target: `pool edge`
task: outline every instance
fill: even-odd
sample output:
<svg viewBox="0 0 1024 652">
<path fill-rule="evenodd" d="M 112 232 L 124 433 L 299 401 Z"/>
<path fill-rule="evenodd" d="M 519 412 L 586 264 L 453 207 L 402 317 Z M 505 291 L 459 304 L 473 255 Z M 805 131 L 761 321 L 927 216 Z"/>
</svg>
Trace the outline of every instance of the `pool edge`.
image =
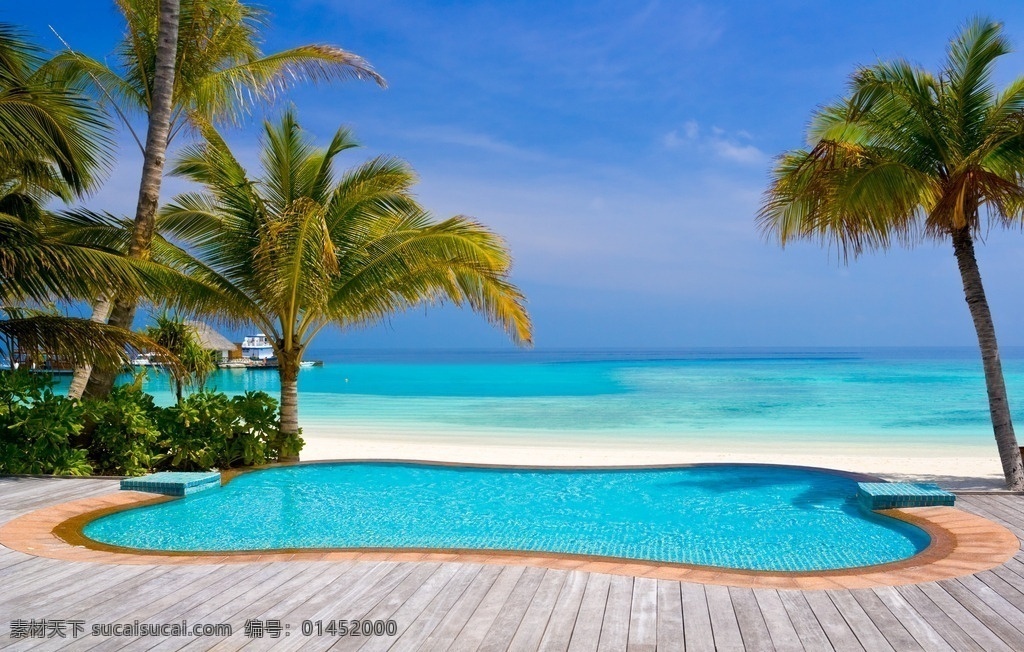
<svg viewBox="0 0 1024 652">
<path fill-rule="evenodd" d="M 148 551 L 102 544 L 83 536 L 83 525 L 106 514 L 166 501 L 174 498 L 130 491 L 118 491 L 104 496 L 82 499 L 44 508 L 11 520 L 0 528 L 0 545 L 28 554 L 62 560 L 114 564 L 173 564 L 254 563 L 276 561 L 337 561 L 341 560 L 453 562 L 516 565 L 633 576 L 752 588 L 800 589 L 805 590 L 890 586 L 939 580 L 968 575 L 1002 565 L 1020 550 L 1020 541 L 1008 529 L 984 518 L 952 507 L 927 507 L 886 510 L 881 513 L 922 528 L 932 539 L 927 548 L 908 559 L 872 566 L 836 570 L 787 572 L 744 570 L 666 562 L 654 562 L 608 557 L 528 551 L 490 551 L 451 549 L 293 549 L 252 552 L 234 551 L 208 553 Z M 835 470 L 816 468 L 833 474 Z"/>
</svg>

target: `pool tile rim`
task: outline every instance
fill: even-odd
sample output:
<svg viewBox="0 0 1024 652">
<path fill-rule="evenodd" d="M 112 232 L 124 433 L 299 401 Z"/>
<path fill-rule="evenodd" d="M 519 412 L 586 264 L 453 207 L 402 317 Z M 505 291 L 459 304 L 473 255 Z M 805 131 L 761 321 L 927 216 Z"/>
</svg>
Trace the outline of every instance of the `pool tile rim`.
<svg viewBox="0 0 1024 652">
<path fill-rule="evenodd" d="M 113 564 L 208 564 L 289 562 L 328 562 L 348 560 L 501 564 L 623 575 L 750 588 L 821 590 L 914 584 L 969 575 L 1002 565 L 1020 551 L 1021 543 L 1011 531 L 982 517 L 948 506 L 902 508 L 879 512 L 923 528 L 933 540 L 925 550 L 907 559 L 880 565 L 840 570 L 788 572 L 743 570 L 685 564 L 529 551 L 487 551 L 446 549 L 312 549 L 198 553 L 131 550 L 94 542 L 81 534 L 82 525 L 104 514 L 176 499 L 172 497 L 132 491 L 116 491 L 110 494 L 49 506 L 18 517 L 0 527 L 0 545 L 35 556 L 78 562 Z"/>
</svg>

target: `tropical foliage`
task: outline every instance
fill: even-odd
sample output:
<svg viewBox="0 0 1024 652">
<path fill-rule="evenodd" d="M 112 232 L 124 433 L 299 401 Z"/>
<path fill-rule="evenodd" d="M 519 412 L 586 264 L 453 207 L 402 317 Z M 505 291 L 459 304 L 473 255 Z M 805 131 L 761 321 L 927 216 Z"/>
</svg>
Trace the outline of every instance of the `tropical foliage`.
<svg viewBox="0 0 1024 652">
<path fill-rule="evenodd" d="M 110 65 L 71 50 L 58 56 L 48 66 L 51 75 L 90 88 L 95 96 L 117 113 L 134 137 L 145 158 L 128 256 L 145 259 L 150 256 L 166 148 L 182 130 L 210 124 L 235 123 L 258 104 L 274 100 L 280 93 L 299 83 L 355 79 L 372 80 L 383 86 L 383 81 L 362 58 L 334 46 L 318 44 L 302 46 L 267 55 L 260 47 L 267 16 L 263 10 L 235 0 L 115 0 L 127 26 Z M 130 329 L 138 301 L 134 295 L 106 293 L 96 301 L 93 319 Z M 77 376 L 71 394 L 105 395 L 113 385 L 114 369 L 98 369 L 84 389 L 91 370 L 83 368 Z M 146 116 L 145 145 L 132 128 L 132 115 Z"/>
<path fill-rule="evenodd" d="M 233 313 L 245 316 L 270 338 L 279 362 L 282 391 L 282 433 L 298 434 L 296 379 L 300 363 L 310 342 L 324 328 L 332 325 L 345 329 L 374 324 L 395 313 L 417 305 L 448 301 L 474 309 L 505 330 L 515 342 L 529 344 L 532 330 L 521 292 L 507 280 L 512 261 L 501 238 L 477 222 L 462 215 L 437 222 L 417 204 L 410 190 L 416 178 L 406 163 L 381 156 L 339 175 L 334 164 L 338 155 L 355 145 L 349 132 L 341 128 L 324 148 L 316 148 L 288 110 L 278 124 L 266 123 L 261 155 L 262 176 L 252 178 L 216 132 L 208 128 L 206 143 L 185 149 L 173 172 L 203 186 L 203 191 L 181 195 L 163 210 L 157 225 L 168 236 L 182 239 L 205 267 L 198 277 L 222 288 Z"/>
<path fill-rule="evenodd" d="M 145 332 L 148 337 L 168 350 L 177 360 L 178 365 L 171 369 L 171 380 L 178 404 L 182 404 L 184 388 L 195 385 L 201 390 L 204 386 L 207 378 L 216 368 L 215 353 L 204 348 L 194 327 L 179 318 L 164 313 L 156 317 L 155 324 L 147 328 Z"/>
<path fill-rule="evenodd" d="M 115 475 L 136 475 L 159 470 L 196 470 L 261 464 L 298 451 L 302 440 L 280 433 L 277 401 L 261 391 L 228 398 L 225 394 L 203 391 L 187 396 L 178 406 L 160 407 L 141 388 L 142 377 L 118 387 L 105 399 L 77 401 L 55 393 L 52 376 L 23 371 L 0 371 L 0 473 L 48 473 L 66 475 L 110 474 Z M 86 430 L 92 435 L 86 440 L 82 436 Z"/>
<path fill-rule="evenodd" d="M 857 70 L 851 77 L 849 96 L 816 112 L 809 128 L 810 148 L 785 153 L 779 160 L 759 217 L 760 226 L 783 245 L 800 238 L 836 246 L 843 258 L 925 238 L 951 242 L 982 354 L 992 422 L 1007 485 L 1014 489 L 1024 489 L 1024 472 L 1012 424 L 994 329 L 975 255 L 974 242 L 989 226 L 1019 225 L 1024 210 L 1024 76 L 998 91 L 993 82 L 994 63 L 1010 51 L 1000 24 L 976 18 L 950 43 L 944 67 L 934 74 L 901 60 L 881 63 Z"/>
<path fill-rule="evenodd" d="M 163 271 L 151 266 L 131 265 L 112 251 L 69 243 L 51 231 L 52 217 L 43 207 L 48 200 L 69 200 L 89 190 L 106 164 L 109 141 L 103 116 L 74 86 L 53 78 L 41 53 L 11 26 L 0 25 L 0 307 L 7 316 L 0 324 L 9 359 L 13 351 L 30 356 L 56 356 L 69 363 L 102 360 L 115 365 L 129 358 L 125 343 L 140 348 L 153 343 L 125 329 L 65 317 L 45 308 L 51 302 L 93 297 L 99 288 L 109 287 L 126 292 L 150 292 L 157 287 Z"/>
</svg>

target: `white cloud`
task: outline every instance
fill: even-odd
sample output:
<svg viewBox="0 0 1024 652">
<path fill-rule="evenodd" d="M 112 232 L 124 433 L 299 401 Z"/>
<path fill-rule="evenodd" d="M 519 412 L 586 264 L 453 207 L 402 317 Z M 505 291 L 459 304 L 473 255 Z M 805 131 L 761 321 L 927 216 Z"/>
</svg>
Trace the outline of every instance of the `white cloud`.
<svg viewBox="0 0 1024 652">
<path fill-rule="evenodd" d="M 485 134 L 465 131 L 461 129 L 441 126 L 404 131 L 402 135 L 412 140 L 431 142 L 475 149 L 494 154 L 532 161 L 547 160 L 547 156 L 541 152 L 520 147 L 497 139 Z"/>
<path fill-rule="evenodd" d="M 711 146 L 716 156 L 723 159 L 743 164 L 756 164 L 765 161 L 767 157 L 764 152 L 752 145 L 740 145 L 727 140 L 718 139 L 711 141 Z"/>
<path fill-rule="evenodd" d="M 695 120 L 690 120 L 684 123 L 682 130 L 682 134 L 680 134 L 680 130 L 676 129 L 670 131 L 662 136 L 662 145 L 667 149 L 676 149 L 689 142 L 693 142 L 698 139 L 700 131 L 699 125 Z"/>
<path fill-rule="evenodd" d="M 687 120 L 681 129 L 674 129 L 661 136 L 661 145 L 668 150 L 675 150 L 687 146 L 699 152 L 709 152 L 717 158 L 727 161 L 744 165 L 762 164 L 767 158 L 764 152 L 752 144 L 740 144 L 740 140 L 753 140 L 753 136 L 748 131 L 742 130 L 731 133 L 717 126 L 709 127 L 710 136 L 702 137 L 700 124 L 693 120 Z"/>
<path fill-rule="evenodd" d="M 699 134 L 699 124 L 694 120 L 688 120 L 684 125 L 684 132 L 687 139 L 693 140 L 697 138 Z"/>
<path fill-rule="evenodd" d="M 686 140 L 680 137 L 678 130 L 672 130 L 662 136 L 662 145 L 667 149 L 675 149 L 681 146 Z"/>
</svg>

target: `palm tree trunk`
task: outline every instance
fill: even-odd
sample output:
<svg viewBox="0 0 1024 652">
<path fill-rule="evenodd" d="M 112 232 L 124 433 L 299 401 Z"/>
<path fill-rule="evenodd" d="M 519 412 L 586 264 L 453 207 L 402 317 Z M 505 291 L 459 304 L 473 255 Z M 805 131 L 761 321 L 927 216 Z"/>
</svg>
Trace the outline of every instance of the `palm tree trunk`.
<svg viewBox="0 0 1024 652">
<path fill-rule="evenodd" d="M 1024 468 L 1018 443 L 1014 433 L 994 327 L 975 255 L 972 236 L 968 226 L 952 233 L 953 246 L 963 283 L 965 296 L 975 327 L 981 352 L 993 429 L 1007 485 L 1010 490 L 1024 490 Z"/>
<path fill-rule="evenodd" d="M 299 357 L 293 352 L 278 352 L 280 382 L 281 386 L 280 422 L 281 434 L 287 436 L 299 433 L 298 412 L 297 378 L 299 369 Z M 297 453 L 295 456 L 282 456 L 279 461 L 284 462 L 299 462 L 299 457 Z"/>
<path fill-rule="evenodd" d="M 160 7 L 156 61 L 144 156 L 144 162 L 134 225 L 128 257 L 144 259 L 149 258 L 155 225 L 155 216 L 158 205 L 173 107 L 173 96 L 178 35 L 180 0 L 160 0 Z M 85 391 L 85 396 L 100 397 L 109 394 L 117 374 L 117 369 L 97 369 L 92 373 Z M 130 329 L 134 320 L 137 297 L 119 297 L 109 321 L 110 324 Z"/>
<path fill-rule="evenodd" d="M 81 399 L 85 390 L 93 369 L 91 365 L 87 364 L 76 368 L 68 392 L 68 398 L 75 399 Z M 110 315 L 113 306 L 113 302 L 109 296 L 105 294 L 98 298 L 93 308 L 93 312 L 90 318 L 91 321 L 99 323 L 105 323 Z"/>
</svg>

